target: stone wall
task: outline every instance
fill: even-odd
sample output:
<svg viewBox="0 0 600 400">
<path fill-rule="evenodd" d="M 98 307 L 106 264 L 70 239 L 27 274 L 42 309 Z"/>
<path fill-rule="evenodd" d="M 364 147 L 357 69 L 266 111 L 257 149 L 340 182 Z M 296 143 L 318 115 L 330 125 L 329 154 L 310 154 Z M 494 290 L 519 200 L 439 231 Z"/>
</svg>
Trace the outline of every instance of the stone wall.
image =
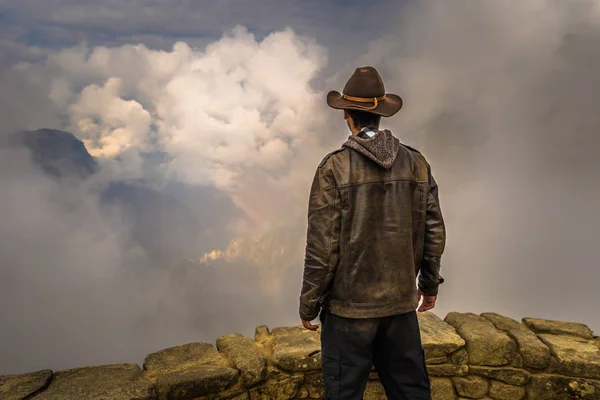
<svg viewBox="0 0 600 400">
<path fill-rule="evenodd" d="M 263 325 L 256 329 L 254 340 L 235 333 L 219 338 L 215 346 L 204 343 L 192 343 L 162 350 L 147 356 L 142 367 L 135 364 L 121 364 L 80 368 L 54 372 L 47 370 L 26 374 L 0 377 L 0 400 L 32 399 L 39 400 L 100 400 L 130 400 L 170 399 L 174 400 L 251 399 L 323 399 L 323 383 L 320 369 L 319 334 L 298 327 L 269 329 Z M 600 341 L 586 325 L 525 317 L 521 322 L 493 313 L 449 313 L 443 321 L 433 313 L 418 314 L 434 400 L 459 399 L 463 398 L 508 400 L 535 399 L 541 400 L 600 399 Z M 373 370 L 366 390 L 365 399 L 386 399 L 382 386 Z"/>
</svg>

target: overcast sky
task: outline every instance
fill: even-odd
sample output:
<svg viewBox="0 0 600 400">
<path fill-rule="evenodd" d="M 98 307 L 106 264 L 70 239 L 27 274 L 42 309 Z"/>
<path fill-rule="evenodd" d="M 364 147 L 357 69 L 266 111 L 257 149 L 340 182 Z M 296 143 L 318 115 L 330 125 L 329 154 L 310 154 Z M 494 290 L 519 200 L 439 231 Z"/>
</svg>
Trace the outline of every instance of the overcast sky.
<svg viewBox="0 0 600 400">
<path fill-rule="evenodd" d="M 433 166 L 448 230 L 448 243 L 442 266 L 445 279 L 435 313 L 496 311 L 516 318 L 529 316 L 578 321 L 600 333 L 597 257 L 592 249 L 597 245 L 600 158 L 596 157 L 600 127 L 596 100 L 600 89 L 600 4 L 596 1 L 531 0 L 526 2 L 468 1 L 345 1 L 223 1 L 1 0 L 0 9 L 0 117 L 3 132 L 46 127 L 70 130 L 105 167 L 102 178 L 150 178 L 159 188 L 166 178 L 197 187 L 205 195 L 202 206 L 221 216 L 203 219 L 203 232 L 226 229 L 228 237 L 212 255 L 225 255 L 230 269 L 191 266 L 166 271 L 127 266 L 140 250 L 124 246 L 127 229 L 116 215 L 108 220 L 99 215 L 97 199 L 87 188 L 74 189 L 68 208 L 54 201 L 65 189 L 33 171 L 25 153 L 0 153 L 1 202 L 0 247 L 0 374 L 114 362 L 139 362 L 148 352 L 194 340 L 213 342 L 221 334 L 239 332 L 251 335 L 254 325 L 297 325 L 297 303 L 302 269 L 306 204 L 310 182 L 320 158 L 343 143 L 348 133 L 340 113 L 326 108 L 325 95 L 329 89 L 340 89 L 356 67 L 371 64 L 380 70 L 388 90 L 404 97 L 405 108 L 383 124 L 404 142 L 421 150 Z M 162 154 L 164 162 L 150 168 L 143 161 L 147 154 Z"/>
</svg>

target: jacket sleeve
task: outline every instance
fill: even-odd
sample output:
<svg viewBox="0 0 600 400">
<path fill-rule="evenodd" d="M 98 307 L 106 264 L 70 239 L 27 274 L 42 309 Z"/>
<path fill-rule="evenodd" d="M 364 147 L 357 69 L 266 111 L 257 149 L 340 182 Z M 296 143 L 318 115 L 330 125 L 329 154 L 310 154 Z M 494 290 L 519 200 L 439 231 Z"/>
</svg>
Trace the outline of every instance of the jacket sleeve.
<svg viewBox="0 0 600 400">
<path fill-rule="evenodd" d="M 303 279 L 300 301 L 300 317 L 304 320 L 312 321 L 317 317 L 327 294 L 334 276 L 339 252 L 339 239 L 341 216 L 338 191 L 334 177 L 322 164 L 317 170 L 310 190 L 308 214 L 308 222 Z"/>
<path fill-rule="evenodd" d="M 445 280 L 440 276 L 441 258 L 444 251 L 446 239 L 446 233 L 445 226 L 440 206 L 438 194 L 438 186 L 429 169 L 428 168 L 429 180 L 429 191 L 427 197 L 427 204 L 425 228 L 425 234 L 423 258 L 421 263 L 419 281 L 418 285 L 423 294 L 433 296 L 438 294 L 438 286 Z"/>
</svg>

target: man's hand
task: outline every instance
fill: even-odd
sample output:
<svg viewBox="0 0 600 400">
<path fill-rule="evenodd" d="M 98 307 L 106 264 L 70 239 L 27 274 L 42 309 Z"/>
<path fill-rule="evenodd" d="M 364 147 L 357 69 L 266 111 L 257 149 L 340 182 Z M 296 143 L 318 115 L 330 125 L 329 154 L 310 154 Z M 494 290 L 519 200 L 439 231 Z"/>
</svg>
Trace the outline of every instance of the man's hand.
<svg viewBox="0 0 600 400">
<path fill-rule="evenodd" d="M 313 325 L 311 322 L 311 321 L 302 320 L 302 324 L 304 327 L 305 328 L 312 331 L 316 331 L 318 329 L 318 325 Z"/>
<path fill-rule="evenodd" d="M 433 309 L 435 306 L 437 296 L 429 296 L 425 295 L 420 291 L 422 290 L 418 290 L 418 301 L 421 302 L 421 298 L 424 300 L 418 309 L 419 312 L 424 312 Z"/>
</svg>

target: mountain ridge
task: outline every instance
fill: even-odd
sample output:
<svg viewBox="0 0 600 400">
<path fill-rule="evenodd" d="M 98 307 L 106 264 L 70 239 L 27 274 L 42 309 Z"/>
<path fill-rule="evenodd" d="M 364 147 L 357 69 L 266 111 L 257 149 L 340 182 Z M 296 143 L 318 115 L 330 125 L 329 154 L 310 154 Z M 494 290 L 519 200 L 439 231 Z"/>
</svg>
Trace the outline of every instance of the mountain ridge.
<svg viewBox="0 0 600 400">
<path fill-rule="evenodd" d="M 60 178 L 73 175 L 82 178 L 86 178 L 92 175 L 98 171 L 100 167 L 96 160 L 89 154 L 83 142 L 78 139 L 71 133 L 56 129 L 42 128 L 35 130 L 20 130 L 8 135 L 7 144 L 12 147 L 22 146 L 31 151 L 33 163 L 49 175 L 55 178 Z"/>
</svg>

